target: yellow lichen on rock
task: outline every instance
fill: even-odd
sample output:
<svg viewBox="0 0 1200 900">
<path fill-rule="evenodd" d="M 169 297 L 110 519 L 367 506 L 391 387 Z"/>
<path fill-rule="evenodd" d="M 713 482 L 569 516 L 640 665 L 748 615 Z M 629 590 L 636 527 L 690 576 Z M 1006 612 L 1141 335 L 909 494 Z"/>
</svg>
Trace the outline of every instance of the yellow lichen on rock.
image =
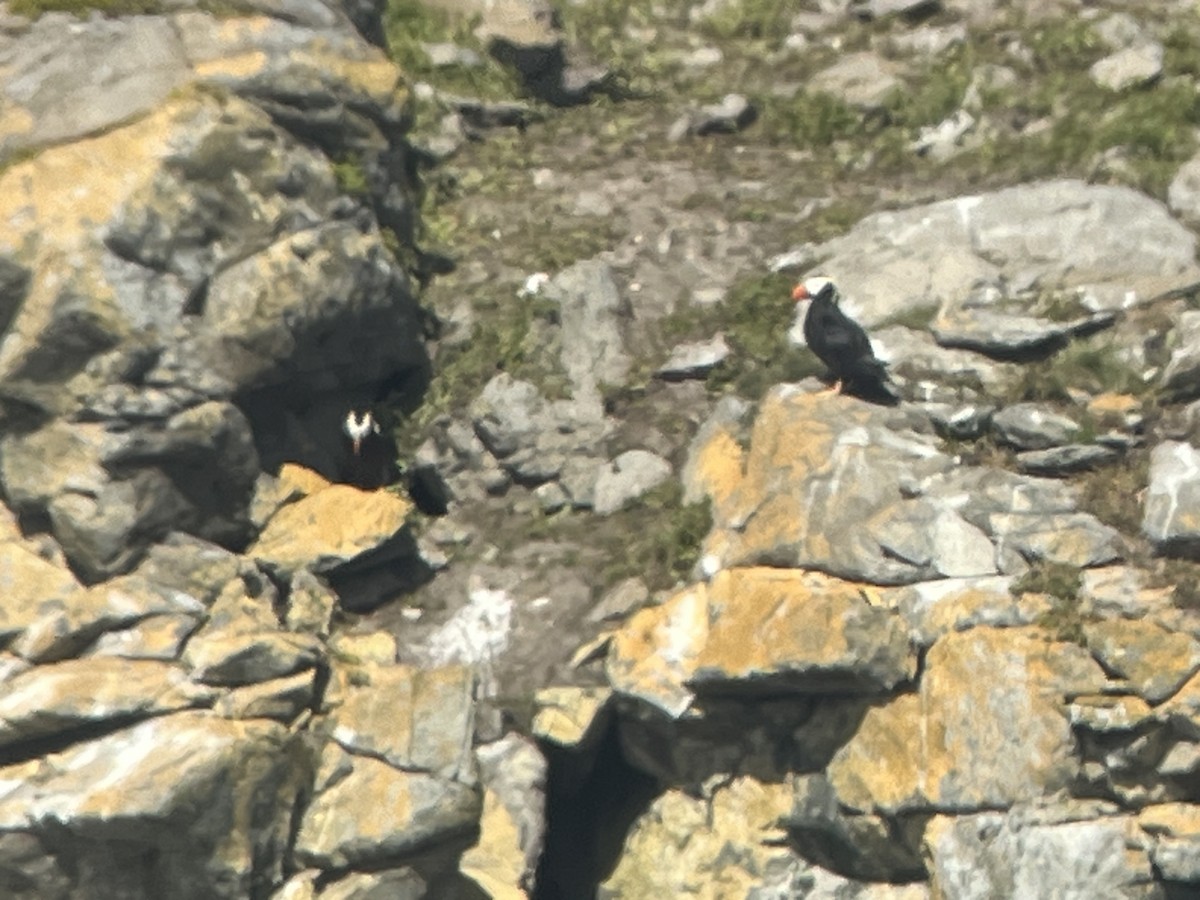
<svg viewBox="0 0 1200 900">
<path fill-rule="evenodd" d="M 718 429 L 697 450 L 690 464 L 687 476 L 689 495 L 701 494 L 710 497 L 715 508 L 723 508 L 743 478 L 744 451 L 730 432 L 724 429 Z"/>
<path fill-rule="evenodd" d="M 640 610 L 614 637 L 607 663 L 608 678 L 613 687 L 620 692 L 641 698 L 661 708 L 673 716 L 682 716 L 692 702 L 692 693 L 682 685 L 694 670 L 695 661 L 707 640 L 708 620 L 708 587 L 702 583 L 683 589 L 661 606 Z"/>
<path fill-rule="evenodd" d="M 1065 696 L 1099 691 L 1105 682 L 1104 673 L 1086 651 L 1072 644 L 1049 641 L 1038 628 L 985 628 L 946 635 L 930 649 L 918 694 L 901 696 L 868 712 L 856 735 L 836 754 L 828 770 L 841 802 L 855 809 L 890 812 L 920 808 L 947 809 L 1002 806 L 1054 792 L 1069 783 L 1079 767 L 1066 710 Z"/>
<path fill-rule="evenodd" d="M 682 791 L 670 791 L 660 796 L 633 826 L 616 869 L 603 887 L 605 897 L 685 897 L 712 900 L 748 896 L 761 884 L 762 874 L 775 866 L 785 867 L 795 858 L 783 844 L 779 822 L 791 809 L 792 793 L 789 784 L 764 784 L 743 776 L 712 792 L 711 799 L 696 798 Z"/>
<path fill-rule="evenodd" d="M 482 814 L 480 818 L 480 837 L 477 843 L 464 853 L 460 862 L 460 871 L 478 885 L 490 900 L 527 900 L 528 894 L 519 888 L 525 865 L 519 825 L 494 791 L 486 790 L 484 794 Z"/>
<path fill-rule="evenodd" d="M 410 501 L 390 491 L 365 491 L 349 485 L 332 484 L 296 502 L 283 506 L 268 522 L 256 542 L 247 553 L 266 565 L 289 572 L 316 561 L 348 560 L 389 540 L 403 527 L 413 507 Z"/>
</svg>

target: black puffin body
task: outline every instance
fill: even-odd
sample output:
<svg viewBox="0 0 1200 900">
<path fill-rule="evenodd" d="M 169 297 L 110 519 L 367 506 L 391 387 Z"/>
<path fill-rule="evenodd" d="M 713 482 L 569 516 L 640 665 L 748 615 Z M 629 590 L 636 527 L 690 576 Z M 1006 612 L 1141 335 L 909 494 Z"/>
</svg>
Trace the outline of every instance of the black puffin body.
<svg viewBox="0 0 1200 900">
<path fill-rule="evenodd" d="M 807 299 L 811 301 L 804 320 L 803 333 L 807 344 L 830 371 L 836 380 L 835 391 L 844 389 L 865 399 L 892 404 L 899 400 L 889 385 L 886 365 L 876 357 L 866 332 L 840 309 L 837 288 L 829 278 L 813 277 L 796 286 L 792 295 L 796 303 Z"/>
<path fill-rule="evenodd" d="M 373 489 L 385 486 L 396 481 L 398 474 L 395 468 L 396 453 L 394 443 L 384 435 L 378 422 L 370 411 L 360 412 L 351 410 L 343 422 L 343 431 L 349 443 L 349 452 L 344 460 L 342 480 L 362 488 Z"/>
</svg>

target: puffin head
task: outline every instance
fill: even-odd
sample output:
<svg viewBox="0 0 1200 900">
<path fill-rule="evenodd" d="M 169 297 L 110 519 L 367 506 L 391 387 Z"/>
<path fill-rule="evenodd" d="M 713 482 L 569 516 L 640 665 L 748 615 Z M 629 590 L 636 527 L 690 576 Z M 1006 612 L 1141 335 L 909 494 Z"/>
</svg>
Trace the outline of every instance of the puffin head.
<svg viewBox="0 0 1200 900">
<path fill-rule="evenodd" d="M 370 411 L 359 412 L 351 409 L 347 414 L 343 424 L 343 430 L 352 442 L 353 453 L 358 456 L 363 441 L 372 434 L 380 434 L 380 427 Z"/>
<path fill-rule="evenodd" d="M 836 288 L 832 280 L 826 276 L 816 275 L 808 278 L 796 285 L 792 293 L 792 297 L 795 302 L 799 302 L 810 299 L 814 300 L 819 299 L 837 301 L 837 293 Z"/>
</svg>

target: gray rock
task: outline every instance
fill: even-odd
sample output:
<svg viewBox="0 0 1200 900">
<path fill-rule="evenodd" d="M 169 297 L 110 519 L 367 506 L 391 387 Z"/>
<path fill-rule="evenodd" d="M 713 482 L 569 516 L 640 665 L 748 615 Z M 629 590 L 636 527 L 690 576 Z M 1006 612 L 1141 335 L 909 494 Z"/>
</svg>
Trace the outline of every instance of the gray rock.
<svg viewBox="0 0 1200 900">
<path fill-rule="evenodd" d="M 479 777 L 485 791 L 496 799 L 507 814 L 508 821 L 516 825 L 518 846 L 510 849 L 519 851 L 523 865 L 517 883 L 527 889 L 533 885 L 544 846 L 546 834 L 546 801 L 548 766 L 546 759 L 531 739 L 514 734 L 510 734 L 498 741 L 478 747 L 475 752 L 479 768 Z M 462 861 L 462 868 L 470 872 L 471 850 Z"/>
<path fill-rule="evenodd" d="M 976 118 L 965 109 L 960 109 L 941 122 L 935 125 L 923 127 L 910 147 L 916 154 L 940 161 L 948 159 L 964 148 L 964 138 L 974 130 L 977 124 Z"/>
<path fill-rule="evenodd" d="M 427 900 L 430 896 L 426 882 L 410 867 L 374 872 L 357 872 L 327 883 L 320 891 L 321 900 Z M 290 894 L 285 897 L 281 893 L 276 900 L 293 900 Z"/>
<path fill-rule="evenodd" d="M 1163 879 L 1174 882 L 1192 885 L 1200 881 L 1200 841 L 1193 835 L 1178 837 L 1161 837 L 1151 847 L 1150 857 Z"/>
<path fill-rule="evenodd" d="M 1118 449 L 1100 444 L 1067 444 L 1041 450 L 1030 450 L 1021 452 L 1016 455 L 1016 464 L 1021 471 L 1032 474 L 1059 477 L 1113 463 L 1119 459 L 1121 454 Z"/>
<path fill-rule="evenodd" d="M 550 514 L 563 509 L 570 501 L 570 496 L 558 482 L 549 481 L 538 485 L 534 490 L 534 495 L 539 505 L 545 513 Z"/>
<path fill-rule="evenodd" d="M 970 349 L 1003 359 L 1035 355 L 1061 347 L 1071 337 L 1095 332 L 1111 325 L 1115 320 L 1115 313 L 1107 312 L 1080 315 L 1067 321 L 1058 321 L 1030 314 L 1031 300 L 1008 296 L 1006 292 L 989 283 L 979 283 L 960 303 L 943 306 L 933 325 L 933 334 L 942 346 Z"/>
<path fill-rule="evenodd" d="M 987 534 L 961 517 L 958 513 L 932 500 L 920 499 L 898 504 L 872 520 L 868 526 L 868 532 L 878 543 L 884 554 L 918 569 L 930 577 L 948 577 L 955 578 L 988 576 L 996 573 L 995 549 Z"/>
<path fill-rule="evenodd" d="M 589 612 L 586 617 L 587 622 L 603 623 L 601 622 L 623 620 L 650 601 L 650 591 L 640 577 L 635 576 L 624 580 L 609 590 Z"/>
<path fill-rule="evenodd" d="M 982 626 L 1011 627 L 1031 624 L 1050 609 L 1046 599 L 1030 600 L 1028 595 L 1015 596 L 1011 590 L 1013 579 L 1007 575 L 977 578 L 949 578 L 937 581 L 919 582 L 899 589 L 893 598 L 896 609 L 908 624 L 913 641 L 923 647 L 928 647 L 944 634 Z"/>
<path fill-rule="evenodd" d="M 936 402 L 949 402 L 949 394 L 956 400 L 976 399 L 984 402 L 989 394 L 996 393 L 1015 372 L 1013 364 L 998 362 L 973 351 L 940 346 L 929 332 L 905 327 L 889 327 L 873 333 L 870 338 L 877 355 L 886 361 L 892 375 L 907 382 L 911 391 L 918 397 Z M 850 310 L 856 305 L 853 297 L 844 304 Z"/>
<path fill-rule="evenodd" d="M 967 38 L 967 31 L 965 25 L 958 23 L 942 26 L 928 26 L 890 36 L 890 42 L 892 48 L 900 53 L 926 57 L 936 57 L 953 47 L 963 44 Z"/>
<path fill-rule="evenodd" d="M 1194 547 L 1200 540 L 1200 460 L 1200 450 L 1190 444 L 1173 441 L 1165 441 L 1152 449 L 1150 460 L 1149 481 L 1145 497 L 1141 532 L 1161 551 Z"/>
<path fill-rule="evenodd" d="M 477 824 L 480 810 L 480 797 L 472 786 L 418 772 L 402 772 L 374 758 L 326 751 L 342 760 L 338 767 L 346 774 L 319 791 L 305 811 L 295 839 L 295 854 L 299 863 L 326 869 L 351 867 L 370 868 L 415 855 L 438 844 L 467 836 Z"/>
<path fill-rule="evenodd" d="M 635 449 L 621 454 L 601 469 L 596 481 L 593 508 L 598 515 L 609 515 L 671 477 L 672 471 L 670 463 L 662 457 L 648 451 Z"/>
<path fill-rule="evenodd" d="M 700 136 L 735 133 L 747 127 L 757 119 L 757 110 L 745 96 L 731 93 L 724 96 L 720 102 L 703 106 L 698 109 L 683 116 L 673 124 L 668 133 L 668 140 L 677 141 L 689 135 Z"/>
<path fill-rule="evenodd" d="M 948 900 L 966 900 L 985 897 L 1051 896 L 1072 900 L 1099 897 L 1142 897 L 1141 887 L 1151 881 L 1150 862 L 1144 850 L 1131 848 L 1125 838 L 1129 823 L 1125 817 L 1040 823 L 1037 812 L 1016 810 L 1011 813 L 986 813 L 939 818 L 925 839 L 934 889 Z"/>
<path fill-rule="evenodd" d="M 1176 323 L 1173 336 L 1176 343 L 1160 379 L 1160 386 L 1172 397 L 1178 399 L 1190 399 L 1200 393 L 1200 311 L 1188 310 L 1181 313 Z"/>
<path fill-rule="evenodd" d="M 561 336 L 560 360 L 571 381 L 577 401 L 596 405 L 597 417 L 601 416 L 599 390 L 602 385 L 618 385 L 623 383 L 631 362 L 625 347 L 621 326 L 624 315 L 621 296 L 609 266 L 599 261 L 582 261 L 560 272 L 547 283 L 542 294 L 559 305 Z"/>
<path fill-rule="evenodd" d="M 708 340 L 677 345 L 668 358 L 654 373 L 657 377 L 667 380 L 680 380 L 690 378 L 702 378 L 710 371 L 727 359 L 731 351 L 722 333 Z"/>
<path fill-rule="evenodd" d="M 1090 76 L 1098 85 L 1113 91 L 1118 91 L 1151 83 L 1160 78 L 1163 72 L 1164 54 L 1164 47 L 1157 42 L 1145 41 L 1125 48 L 1096 62 L 1089 71 Z"/>
<path fill-rule="evenodd" d="M 306 711 L 311 711 L 317 698 L 317 676 L 315 670 L 307 670 L 294 675 L 229 690 L 221 696 L 213 706 L 214 711 L 229 719 L 269 719 L 286 724 L 294 722 Z"/>
<path fill-rule="evenodd" d="M 932 424 L 939 434 L 945 438 L 953 440 L 974 440 L 983 435 L 989 427 L 995 411 L 994 407 L 971 404 L 925 403 L 922 408 L 929 414 Z"/>
<path fill-rule="evenodd" d="M 8 679 L 0 704 L 0 746 L 7 747 L 41 739 L 52 738 L 86 728 L 126 722 L 211 703 L 215 692 L 190 683 L 182 669 L 169 663 L 150 660 L 108 659 L 72 660 L 37 666 Z"/>
<path fill-rule="evenodd" d="M 532 383 L 514 379 L 505 372 L 492 378 L 472 404 L 470 410 L 476 431 L 485 446 L 517 481 L 535 485 L 558 477 L 573 454 L 580 451 L 591 450 L 607 436 L 609 425 L 601 417 L 598 395 L 578 401 L 547 401 Z"/>
<path fill-rule="evenodd" d="M 914 18 L 931 14 L 938 11 L 942 7 L 941 0 L 853 0 L 849 5 L 849 12 L 864 19 L 878 19 L 894 15 L 899 15 Z"/>
<path fill-rule="evenodd" d="M 854 301 L 853 315 L 869 329 L 903 309 L 937 306 L 957 320 L 973 318 L 983 310 L 965 307 L 976 284 L 1006 283 L 1048 291 L 1081 291 L 1089 309 L 1114 310 L 1200 281 L 1195 258 L 1195 236 L 1170 216 L 1163 204 L 1128 188 L 1089 184 L 1074 180 L 1056 180 L 1018 186 L 976 196 L 966 196 L 902 210 L 877 213 L 863 219 L 845 234 L 803 252 L 803 258 L 823 260 L 820 271 L 836 280 L 845 298 Z M 1005 316 L 1031 314 L 1036 296 L 1013 291 L 1018 306 L 1000 311 Z M 999 323 L 994 320 L 973 329 L 979 342 Z M 970 322 L 957 322 L 955 330 L 969 328 Z"/>
<path fill-rule="evenodd" d="M 64 879 L 70 884 L 69 894 L 82 897 L 145 896 L 145 885 L 181 885 L 179 896 L 233 900 L 254 895 L 256 885 L 281 882 L 297 802 L 311 775 L 311 758 L 301 739 L 273 721 L 234 722 L 206 712 L 185 711 L 152 719 L 70 747 L 52 757 L 22 765 L 23 775 L 0 800 L 0 852 L 15 869 L 27 897 L 61 897 Z M 30 836 L 18 861 L 13 859 L 13 833 Z M 187 821 L 188 853 L 180 852 L 180 821 Z M 87 871 L 87 887 L 80 889 L 78 871 Z M 118 832 L 123 836 L 118 850 L 109 836 Z"/>
<path fill-rule="evenodd" d="M 1146 38 L 1145 30 L 1135 17 L 1126 12 L 1114 12 L 1093 25 L 1090 30 L 1106 45 L 1112 50 L 1120 50 L 1144 42 Z"/>
<path fill-rule="evenodd" d="M 107 128 L 158 107 L 174 89 L 192 77 L 179 36 L 170 19 L 159 16 L 100 18 L 83 23 L 68 15 L 53 14 L 39 17 L 20 39 L 7 48 L 5 64 L 9 74 L 0 90 L 3 102 L 25 112 L 26 127 L 8 130 L 0 139 L 0 161 L 23 149 L 68 141 Z"/>
<path fill-rule="evenodd" d="M 120 433 L 92 424 L 53 423 L 44 429 L 6 441 L 0 478 L 19 508 L 48 511 L 55 535 L 68 558 L 91 581 L 127 570 L 141 555 L 147 544 L 178 528 L 218 542 L 236 541 L 248 533 L 247 511 L 259 463 L 248 421 L 233 404 L 212 402 L 185 409 L 157 426 L 145 425 Z M 133 473 L 118 481 L 113 472 Z"/>
<path fill-rule="evenodd" d="M 865 51 L 845 55 L 832 66 L 817 73 L 808 81 L 807 89 L 831 94 L 852 106 L 867 110 L 880 108 L 891 94 L 900 87 L 896 65 L 885 60 L 873 52 Z"/>
<path fill-rule="evenodd" d="M 257 683 L 289 675 L 315 666 L 324 658 L 323 645 L 311 636 L 280 631 L 257 631 L 245 633 L 230 633 L 223 629 L 204 629 L 189 642 L 183 660 L 192 670 L 192 678 L 201 683 L 215 685 L 240 685 Z"/>
<path fill-rule="evenodd" d="M 1170 208 L 1174 213 L 1193 226 L 1200 223 L 1200 154 L 1185 162 L 1176 173 L 1167 189 L 1167 201 Z"/>
<path fill-rule="evenodd" d="M 992 429 L 998 440 L 1021 450 L 1041 450 L 1069 443 L 1080 432 L 1080 426 L 1075 420 L 1036 403 L 1021 403 L 1003 408 L 992 417 Z"/>
</svg>

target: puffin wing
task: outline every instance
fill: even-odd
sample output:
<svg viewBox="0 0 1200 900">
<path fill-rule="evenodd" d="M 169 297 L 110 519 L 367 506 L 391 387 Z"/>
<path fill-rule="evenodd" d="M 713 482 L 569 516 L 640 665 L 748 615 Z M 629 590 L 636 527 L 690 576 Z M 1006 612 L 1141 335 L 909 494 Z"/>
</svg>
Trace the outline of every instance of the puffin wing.
<svg viewBox="0 0 1200 900">
<path fill-rule="evenodd" d="M 814 353 L 838 376 L 848 375 L 861 368 L 863 363 L 868 360 L 876 361 L 869 339 L 864 330 L 835 306 L 823 304 L 814 304 L 806 318 L 805 327 L 805 337 Z"/>
</svg>

